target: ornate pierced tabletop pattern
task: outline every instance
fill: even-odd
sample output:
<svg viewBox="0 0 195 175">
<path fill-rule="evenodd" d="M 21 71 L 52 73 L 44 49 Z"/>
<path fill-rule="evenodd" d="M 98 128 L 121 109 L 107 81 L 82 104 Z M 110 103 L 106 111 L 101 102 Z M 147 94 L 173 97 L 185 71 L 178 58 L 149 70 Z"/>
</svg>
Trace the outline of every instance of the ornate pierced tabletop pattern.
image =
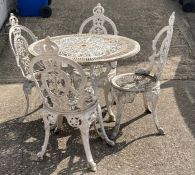
<svg viewBox="0 0 195 175">
<path fill-rule="evenodd" d="M 120 58 L 124 58 L 128 57 L 133 56 L 139 52 L 140 48 L 140 47 L 139 43 L 131 39 L 125 37 L 113 35 L 106 35 L 84 34 L 78 34 L 76 35 L 68 35 L 53 37 L 51 37 L 51 40 L 56 43 L 59 47 L 59 53 L 61 56 L 65 56 L 70 58 L 77 62 L 81 63 L 104 62 L 109 62 L 117 60 Z M 43 43 L 42 45 L 43 40 L 40 40 L 30 45 L 29 50 L 30 53 L 36 56 L 41 54 L 43 51 Z"/>
</svg>

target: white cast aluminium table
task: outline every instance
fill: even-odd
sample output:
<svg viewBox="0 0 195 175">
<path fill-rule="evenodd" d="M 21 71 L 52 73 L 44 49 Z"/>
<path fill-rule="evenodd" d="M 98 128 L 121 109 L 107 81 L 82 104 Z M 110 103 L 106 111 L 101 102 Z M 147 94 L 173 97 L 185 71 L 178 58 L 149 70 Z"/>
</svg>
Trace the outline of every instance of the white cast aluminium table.
<svg viewBox="0 0 195 175">
<path fill-rule="evenodd" d="M 140 46 L 138 42 L 134 40 L 129 38 L 116 35 L 106 35 L 86 34 L 76 34 L 72 35 L 65 35 L 53 37 L 49 38 L 58 45 L 60 52 L 58 53 L 62 56 L 65 56 L 81 64 L 102 64 L 120 60 L 125 58 L 129 58 L 137 54 L 140 50 Z M 38 40 L 29 46 L 29 51 L 32 55 L 37 56 L 43 53 L 44 53 L 43 46 L 43 44 L 44 40 Z"/>
<path fill-rule="evenodd" d="M 138 42 L 134 40 L 129 38 L 116 35 L 112 35 L 82 34 L 75 34 L 73 35 L 65 35 L 50 37 L 51 41 L 57 44 L 59 48 L 59 55 L 68 57 L 73 60 L 82 65 L 87 65 L 91 67 L 90 77 L 96 79 L 96 82 L 100 80 L 104 79 L 103 83 L 108 80 L 108 75 L 113 67 L 113 63 L 116 61 L 119 61 L 126 58 L 129 58 L 137 54 L 140 50 L 140 46 Z M 28 47 L 29 51 L 33 56 L 37 56 L 44 53 L 44 49 L 43 47 L 44 43 L 44 39 L 35 42 Z M 104 65 L 103 68 L 99 65 Z"/>
</svg>

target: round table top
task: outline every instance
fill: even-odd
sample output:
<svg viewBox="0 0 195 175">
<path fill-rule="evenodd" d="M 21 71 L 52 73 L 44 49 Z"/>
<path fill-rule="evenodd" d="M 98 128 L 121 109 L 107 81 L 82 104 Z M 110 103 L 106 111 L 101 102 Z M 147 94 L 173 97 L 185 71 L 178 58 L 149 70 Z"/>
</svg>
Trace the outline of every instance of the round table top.
<svg viewBox="0 0 195 175">
<path fill-rule="evenodd" d="M 131 57 L 137 54 L 140 50 L 140 46 L 138 42 L 134 40 L 129 38 L 116 35 L 111 35 L 81 34 L 75 34 L 73 35 L 61 35 L 63 36 L 50 37 L 51 41 L 52 41 L 58 45 L 59 49 L 59 55 L 68 57 L 69 58 L 77 62 L 82 63 L 99 63 L 116 61 L 122 58 L 126 58 Z M 44 53 L 43 46 L 44 39 L 35 42 L 28 47 L 29 51 L 32 55 L 37 56 Z"/>
</svg>

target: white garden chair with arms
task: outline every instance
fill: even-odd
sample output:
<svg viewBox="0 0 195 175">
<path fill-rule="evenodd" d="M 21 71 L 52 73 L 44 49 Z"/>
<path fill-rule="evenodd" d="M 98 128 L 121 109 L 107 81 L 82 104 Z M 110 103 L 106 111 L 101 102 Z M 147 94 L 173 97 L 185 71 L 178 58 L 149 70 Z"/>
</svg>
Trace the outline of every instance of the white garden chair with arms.
<svg viewBox="0 0 195 175">
<path fill-rule="evenodd" d="M 34 42 L 38 39 L 33 33 L 32 31 L 27 28 L 23 26 L 18 24 L 18 19 L 11 13 L 10 15 L 9 22 L 11 26 L 9 32 L 9 39 L 11 47 L 16 59 L 17 65 L 20 69 L 25 80 L 23 84 L 23 89 L 25 97 L 26 102 L 25 107 L 24 114 L 23 112 L 21 119 L 20 117 L 20 121 L 23 121 L 25 117 L 28 113 L 29 107 L 29 95 L 31 92 L 32 87 L 35 85 L 31 78 L 32 78 L 29 72 L 29 64 L 32 57 L 31 57 L 29 52 L 28 51 L 28 45 Z"/>
<path fill-rule="evenodd" d="M 82 139 L 88 163 L 93 171 L 96 171 L 96 165 L 93 159 L 90 148 L 89 141 L 89 128 L 92 123 L 95 124 L 97 119 L 100 124 L 101 129 L 101 133 L 97 130 L 101 137 L 110 145 L 114 145 L 114 142 L 109 139 L 106 134 L 103 125 L 103 121 L 100 107 L 94 94 L 92 87 L 88 81 L 84 71 L 81 66 L 72 60 L 62 56 L 58 56 L 58 48 L 50 46 L 52 42 L 47 37 L 44 42 L 45 47 L 45 54 L 36 57 L 31 61 L 30 66 L 30 72 L 42 98 L 43 104 L 42 114 L 45 128 L 45 138 L 43 146 L 41 151 L 37 154 L 39 158 L 43 158 L 45 152 L 48 144 L 50 130 L 50 126 L 56 124 L 58 128 L 61 127 L 61 122 L 59 118 L 67 117 L 66 118 L 70 126 L 80 129 Z M 39 65 L 42 65 L 39 78 L 37 78 L 37 73 L 40 70 Z M 76 70 L 77 73 L 76 80 L 74 75 Z"/>
<path fill-rule="evenodd" d="M 104 15 L 104 9 L 99 2 L 95 8 L 94 6 L 93 13 L 94 15 L 86 19 L 81 25 L 79 30 L 79 34 L 85 33 L 83 32 L 85 31 L 89 31 L 86 33 L 95 34 L 108 34 L 108 30 L 106 29 L 105 24 L 106 22 L 111 28 L 112 32 L 114 35 L 118 35 L 118 32 L 116 26 L 112 20 Z M 98 81 L 99 82 L 98 86 L 104 89 L 104 93 L 106 105 L 108 112 L 110 116 L 109 120 L 111 121 L 115 121 L 115 117 L 113 113 L 112 114 L 111 106 L 110 106 L 112 102 L 109 102 L 109 100 L 108 96 L 111 91 L 110 86 L 110 81 L 112 77 L 116 75 L 116 71 L 117 63 L 116 61 L 110 63 L 112 68 L 109 73 L 108 76 L 105 77 L 103 74 L 105 67 L 105 65 L 96 65 L 94 68 L 97 75 Z M 92 27 L 91 25 L 92 23 Z"/>
<path fill-rule="evenodd" d="M 157 102 L 159 97 L 160 89 L 160 84 L 159 80 L 162 73 L 163 68 L 166 63 L 171 42 L 173 31 L 173 27 L 175 19 L 175 12 L 173 12 L 169 19 L 169 25 L 162 28 L 153 41 L 152 47 L 153 53 L 149 58 L 150 63 L 148 69 L 138 69 L 135 73 L 131 73 L 121 74 L 116 76 L 111 80 L 112 88 L 112 94 L 116 102 L 117 110 L 117 117 L 116 122 L 113 133 L 111 138 L 114 139 L 117 135 L 120 127 L 120 123 L 121 117 L 124 107 L 125 103 L 132 103 L 137 93 L 143 93 L 144 103 L 146 110 L 150 110 L 154 118 L 155 124 L 159 134 L 164 134 L 164 130 L 160 127 L 157 116 L 156 112 Z M 157 44 L 160 38 L 162 38 L 162 42 L 159 48 L 157 48 Z M 151 102 L 151 110 L 149 105 Z M 166 36 L 163 38 L 164 34 Z"/>
</svg>

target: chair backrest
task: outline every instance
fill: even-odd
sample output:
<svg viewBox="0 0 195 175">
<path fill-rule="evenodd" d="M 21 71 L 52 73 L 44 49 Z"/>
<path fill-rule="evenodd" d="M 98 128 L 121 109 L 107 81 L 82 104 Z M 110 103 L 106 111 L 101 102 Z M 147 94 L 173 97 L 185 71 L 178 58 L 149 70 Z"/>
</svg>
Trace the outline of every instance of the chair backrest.
<svg viewBox="0 0 195 175">
<path fill-rule="evenodd" d="M 112 28 L 114 36 L 115 35 L 119 34 L 118 33 L 116 26 L 113 21 L 109 18 L 105 16 L 104 15 L 104 9 L 99 2 L 95 8 L 94 6 L 93 13 L 94 15 L 86 19 L 81 25 L 79 30 L 79 34 L 82 34 L 84 31 L 84 27 L 85 29 L 87 25 L 91 23 L 92 23 L 92 26 L 87 33 L 96 34 L 107 34 L 108 32 L 105 26 L 104 25 L 106 21 Z"/>
<path fill-rule="evenodd" d="M 35 81 L 36 85 L 40 92 L 43 99 L 44 106 L 50 109 L 59 113 L 68 113 L 81 111 L 85 109 L 91 105 L 94 101 L 91 95 L 92 89 L 88 88 L 87 90 L 87 78 L 84 71 L 81 66 L 72 60 L 58 55 L 58 50 L 52 48 L 55 47 L 46 47 L 52 43 L 53 45 L 56 44 L 46 39 L 45 41 L 47 46 L 43 48 L 45 48 L 45 53 L 32 59 L 30 63 L 30 67 L 29 69 L 33 80 Z M 41 71 L 39 66 L 39 65 L 41 65 Z"/>
<path fill-rule="evenodd" d="M 149 57 L 150 63 L 149 71 L 159 80 L 160 77 L 162 72 L 163 68 L 165 65 L 167 61 L 168 54 L 171 42 L 173 33 L 173 27 L 175 19 L 175 12 L 173 12 L 170 17 L 169 20 L 169 25 L 161 29 L 154 39 L 152 44 L 153 54 Z M 162 40 L 162 42 L 158 48 L 158 43 L 161 38 Z M 164 35 L 164 39 L 163 37 Z"/>
<path fill-rule="evenodd" d="M 12 50 L 16 58 L 17 65 L 21 70 L 23 76 L 27 78 L 29 78 L 29 63 L 31 59 L 30 57 L 30 53 L 28 51 L 28 45 L 34 42 L 38 39 L 33 33 L 31 30 L 26 27 L 23 26 L 18 24 L 18 19 L 11 13 L 10 15 L 9 22 L 11 26 L 9 32 L 9 39 L 11 47 Z"/>
</svg>

